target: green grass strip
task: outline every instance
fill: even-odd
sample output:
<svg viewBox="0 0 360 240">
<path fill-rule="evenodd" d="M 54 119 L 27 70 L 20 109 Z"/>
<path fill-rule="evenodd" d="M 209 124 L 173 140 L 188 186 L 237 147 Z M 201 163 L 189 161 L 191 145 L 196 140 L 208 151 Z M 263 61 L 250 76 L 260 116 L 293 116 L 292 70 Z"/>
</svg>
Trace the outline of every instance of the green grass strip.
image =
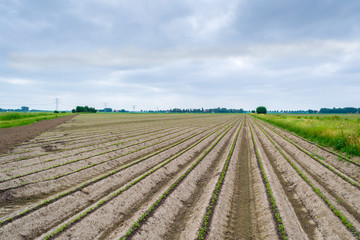
<svg viewBox="0 0 360 240">
<path fill-rule="evenodd" d="M 267 121 L 266 119 L 263 119 L 258 116 L 254 115 L 252 115 L 253 117 L 265 122 L 269 124 L 275 125 L 276 127 L 280 128 L 284 131 L 299 138 L 320 148 L 339 157 L 340 158 L 346 160 L 346 161 L 358 166 L 360 166 L 360 163 L 352 160 L 348 157 L 341 154 L 318 144 L 318 143 L 313 142 L 301 136 L 300 135 L 300 134 L 295 131 L 293 132 L 286 129 L 286 127 L 271 121 Z M 314 140 L 316 140 L 315 138 Z"/>
<path fill-rule="evenodd" d="M 46 113 L 42 112 L 44 113 L 14 113 L 0 114 L 0 128 L 8 128 L 18 126 L 27 125 L 43 120 L 52 119 L 65 116 L 72 115 L 72 113 L 60 113 L 56 114 L 52 113 Z"/>
<path fill-rule="evenodd" d="M 291 161 L 289 157 L 285 155 L 285 154 L 274 142 L 261 128 L 259 128 L 270 141 L 282 155 L 290 164 L 296 171 L 305 181 L 315 192 L 328 206 L 331 210 L 341 221 L 350 232 L 358 239 L 360 239 L 360 234 L 359 232 L 349 220 L 337 209 L 331 203 L 320 190 L 314 186 L 306 176 L 305 174 L 301 172 L 299 168 Z"/>
<path fill-rule="evenodd" d="M 255 149 L 256 154 L 258 162 L 258 165 L 260 169 L 263 181 L 265 184 L 267 190 L 267 194 L 270 201 L 270 205 L 272 210 L 272 212 L 276 220 L 276 223 L 278 230 L 279 237 L 282 239 L 288 239 L 288 238 L 283 221 L 281 217 L 277 206 L 271 189 L 270 184 L 266 175 L 265 171 L 263 167 L 262 161 L 260 157 L 252 129 L 250 123 L 248 123 L 249 125 L 250 130 Z"/>
<path fill-rule="evenodd" d="M 324 162 L 321 158 L 316 155 L 309 152 L 301 147 L 291 140 L 280 134 L 276 131 L 270 128 L 269 129 L 293 145 L 300 150 L 313 159 L 318 162 L 325 167 L 352 185 L 360 189 L 360 184 L 356 182 L 353 181 L 343 174 L 335 169 L 331 166 Z M 264 130 L 266 132 L 264 128 L 260 126 L 259 125 L 257 122 L 256 124 L 259 128 Z"/>
<path fill-rule="evenodd" d="M 185 178 L 200 162 L 204 157 L 208 155 L 208 154 L 229 131 L 236 124 L 234 124 L 228 128 L 215 142 L 215 143 L 211 145 L 211 147 L 190 166 L 185 173 L 180 176 L 155 202 L 151 205 L 149 209 L 142 214 L 138 220 L 134 223 L 133 224 L 124 236 L 119 239 L 124 240 L 128 238 L 133 234 L 134 234 L 137 229 L 145 222 L 147 218 L 164 200 Z"/>
<path fill-rule="evenodd" d="M 83 212 L 76 217 L 69 221 L 69 222 L 62 225 L 55 231 L 49 234 L 45 237 L 45 240 L 50 239 L 61 233 L 63 231 L 68 228 L 73 224 L 77 222 L 103 205 L 116 197 L 120 194 L 145 178 L 162 167 L 189 150 L 197 145 L 211 135 L 218 131 L 219 130 L 216 130 L 201 139 L 187 148 L 182 151 L 156 167 L 142 175 L 133 181 L 131 183 L 120 189 L 106 198 L 100 201 L 94 206 L 88 209 L 84 212 Z"/>
<path fill-rule="evenodd" d="M 165 148 L 144 157 L 138 160 L 137 161 L 121 167 L 112 171 L 108 173 L 83 184 L 76 188 L 66 192 L 64 192 L 51 199 L 48 199 L 33 207 L 29 208 L 26 210 L 12 217 L 6 219 L 2 221 L 0 221 L 0 227 L 1 227 L 7 224 L 28 214 L 49 204 L 54 202 L 64 197 L 73 193 L 81 190 L 84 188 L 104 179 L 119 172 L 128 168 L 138 163 L 164 151 L 168 149 L 169 149 L 167 146 L 165 150 Z M 222 126 L 209 134 L 208 136 L 209 136 L 220 130 L 220 129 L 224 127 Z M 202 131 L 204 132 L 208 130 L 210 130 L 209 129 Z M 177 144 L 172 145 L 176 147 Z M 215 127 L 210 128 L 211 129 Z M 203 132 L 199 133 L 200 134 Z"/>
<path fill-rule="evenodd" d="M 215 206 L 217 202 L 223 183 L 228 167 L 231 158 L 240 132 L 243 122 L 242 122 L 236 135 L 234 140 L 230 151 L 228 155 L 219 179 L 213 192 L 213 194 L 208 207 L 207 208 L 206 214 L 203 219 L 202 223 L 202 227 L 200 229 L 198 233 L 198 239 L 202 240 L 206 237 L 208 230 L 214 211 Z"/>
</svg>

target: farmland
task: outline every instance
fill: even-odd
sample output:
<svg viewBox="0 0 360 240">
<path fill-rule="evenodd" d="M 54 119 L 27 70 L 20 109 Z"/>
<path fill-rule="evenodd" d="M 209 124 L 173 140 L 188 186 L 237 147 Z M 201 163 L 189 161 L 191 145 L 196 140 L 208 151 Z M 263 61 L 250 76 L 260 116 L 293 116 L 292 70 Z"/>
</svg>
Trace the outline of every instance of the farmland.
<svg viewBox="0 0 360 240">
<path fill-rule="evenodd" d="M 0 128 L 7 128 L 17 126 L 27 125 L 36 122 L 47 119 L 53 119 L 58 117 L 70 115 L 70 113 L 58 113 L 56 114 L 47 112 L 31 113 L 23 113 L 15 112 L 13 113 L 0 113 Z"/>
<path fill-rule="evenodd" d="M 296 133 L 307 139 L 325 146 L 331 147 L 348 155 L 355 155 L 360 156 L 360 118 L 359 114 L 345 115 L 337 114 L 339 115 L 281 115 L 269 114 L 267 115 L 253 115 L 256 117 L 275 125 Z"/>
<path fill-rule="evenodd" d="M 355 156 L 350 159 L 283 130 L 269 123 L 245 114 L 81 114 L 61 125 L 13 148 L 10 153 L 0 155 L 0 239 L 297 239 L 360 239 L 360 158 Z"/>
</svg>

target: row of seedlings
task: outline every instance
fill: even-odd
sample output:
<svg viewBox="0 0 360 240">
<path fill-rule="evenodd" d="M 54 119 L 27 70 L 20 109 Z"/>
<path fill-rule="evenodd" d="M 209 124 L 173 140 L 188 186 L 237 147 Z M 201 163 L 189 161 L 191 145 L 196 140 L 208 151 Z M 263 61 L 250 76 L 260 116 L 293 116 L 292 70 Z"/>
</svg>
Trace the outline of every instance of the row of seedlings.
<svg viewBox="0 0 360 240">
<path fill-rule="evenodd" d="M 289 163 L 303 179 L 314 191 L 326 204 L 331 210 L 341 221 L 350 232 L 358 239 L 360 239 L 360 233 L 348 219 L 334 206 L 331 203 L 326 197 L 320 190 L 320 189 L 316 188 L 307 177 L 294 163 L 275 143 L 268 135 L 269 134 L 265 133 L 260 127 L 260 129 L 264 134 L 270 141 L 274 146 Z"/>
<path fill-rule="evenodd" d="M 139 218 L 130 228 L 123 237 L 119 239 L 124 240 L 130 238 L 141 226 L 152 213 L 152 212 L 158 208 L 160 204 L 164 201 L 167 196 L 171 194 L 171 193 L 189 174 L 209 153 L 220 141 L 234 126 L 236 124 L 233 124 L 204 152 L 186 171 L 154 202 Z"/>
<path fill-rule="evenodd" d="M 288 236 L 286 232 L 284 224 L 279 211 L 273 194 L 271 188 L 270 184 L 265 172 L 262 161 L 260 157 L 260 156 L 256 142 L 250 123 L 248 123 L 249 125 L 250 130 L 256 155 L 258 166 L 260 170 L 263 182 L 265 185 L 267 192 L 267 194 L 271 209 L 274 217 L 276 221 L 275 222 L 277 227 L 278 233 L 280 239 L 288 239 Z"/>
<path fill-rule="evenodd" d="M 298 138 L 304 141 L 314 145 L 319 148 L 329 153 L 336 155 L 340 161 L 342 161 L 344 160 L 359 167 L 360 167 L 360 163 L 359 161 L 355 161 L 353 160 L 349 157 L 342 155 L 344 154 L 339 154 L 339 153 L 320 145 L 314 142 L 312 142 L 308 140 L 303 137 L 299 136 L 299 135 L 289 131 L 286 129 L 280 128 L 284 131 L 291 135 L 295 135 Z M 265 120 L 260 120 L 263 121 Z"/>
<path fill-rule="evenodd" d="M 231 158 L 241 129 L 243 122 L 242 122 L 236 135 L 229 153 L 228 155 L 225 163 L 218 181 L 212 195 L 212 197 L 207 208 L 206 213 L 202 221 L 202 225 L 198 233 L 198 239 L 200 239 L 201 240 L 205 238 L 209 228 L 212 216 L 213 216 L 214 210 L 219 196 L 223 183 L 228 167 Z"/>
<path fill-rule="evenodd" d="M 76 217 L 72 219 L 68 222 L 62 225 L 53 232 L 47 235 L 45 239 L 50 239 L 58 235 L 66 229 L 70 227 L 70 226 L 84 218 L 86 216 L 93 212 L 119 195 L 144 179 L 148 176 L 169 163 L 178 157 L 191 149 L 203 141 L 211 135 L 217 132 L 219 130 L 215 130 L 190 146 L 180 152 L 169 159 L 158 165 L 149 171 L 145 173 L 131 182 L 129 184 L 113 193 L 111 195 L 100 201 L 97 204 L 83 212 Z M 227 133 L 233 125 L 226 130 L 225 129 L 225 133 Z"/>
<path fill-rule="evenodd" d="M 170 137 L 170 138 L 151 144 L 152 145 L 142 147 L 117 156 L 112 157 L 108 159 L 82 167 L 72 171 L 62 174 L 57 175 L 53 177 L 46 178 L 42 180 L 37 180 L 29 182 L 22 182 L 19 186 L 9 187 L 1 190 L 9 190 L 40 182 L 51 181 L 49 180 L 54 180 L 76 173 L 108 162 L 128 155 L 146 149 L 150 148 L 154 146 L 165 142 L 173 138 L 174 137 Z M 198 135 L 208 130 L 204 130 L 191 136 L 181 140 L 169 146 L 165 147 L 163 151 L 180 144 L 185 141 Z M 79 158 L 81 159 L 76 159 L 65 163 L 58 166 L 54 166 L 57 167 L 76 162 L 87 159 L 89 158 Z M 187 133 L 189 132 L 185 132 L 178 135 L 176 137 Z M 6 181 L 13 180 L 11 179 L 7 179 Z M 43 170 L 40 171 L 42 171 L 49 170 L 47 169 Z"/>
<path fill-rule="evenodd" d="M 62 193 L 53 198 L 45 200 L 39 204 L 24 211 L 12 217 L 10 217 L 4 220 L 0 221 L 0 227 L 5 225 L 15 220 L 27 215 L 32 212 L 58 200 L 62 198 L 78 191 L 81 191 L 82 189 L 113 175 L 143 161 L 161 153 L 165 151 L 182 143 L 191 138 L 189 137 L 185 139 L 172 145 L 168 146 L 148 155 L 126 165 L 111 171 L 101 176 L 86 182 L 79 186 L 75 188 Z M 225 127 L 221 125 L 221 127 L 212 132 L 187 149 L 186 151 L 193 147 L 202 141 L 209 136 L 221 129 Z M 179 156 L 185 152 L 185 150 L 176 155 Z M 206 131 L 205 130 L 197 134 L 198 135 Z M 207 130 L 211 130 L 211 128 Z"/>
<path fill-rule="evenodd" d="M 347 182 L 356 187 L 360 189 L 360 184 L 357 182 L 356 182 L 343 174 L 330 165 L 324 162 L 323 159 L 315 154 L 313 154 L 309 152 L 291 140 L 282 135 L 275 131 L 271 129 L 271 130 L 277 134 L 285 140 L 303 152 L 311 158 L 318 162 L 325 167 L 343 179 Z M 261 130 L 261 126 L 257 123 L 256 124 Z M 266 131 L 263 127 L 262 129 L 266 132 Z"/>
</svg>

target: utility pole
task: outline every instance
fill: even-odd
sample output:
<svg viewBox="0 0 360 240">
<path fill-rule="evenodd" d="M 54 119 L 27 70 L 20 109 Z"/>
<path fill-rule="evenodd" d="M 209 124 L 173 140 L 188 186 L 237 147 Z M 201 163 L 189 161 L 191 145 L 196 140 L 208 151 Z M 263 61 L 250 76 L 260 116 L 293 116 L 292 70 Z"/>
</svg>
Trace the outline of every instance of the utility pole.
<svg viewBox="0 0 360 240">
<path fill-rule="evenodd" d="M 132 105 L 133 109 L 133 112 L 135 112 L 136 105 Z"/>
<path fill-rule="evenodd" d="M 58 111 L 59 98 L 55 98 L 56 107 L 56 111 Z"/>
<path fill-rule="evenodd" d="M 105 102 L 104 105 L 105 108 L 107 108 L 107 102 Z"/>
</svg>

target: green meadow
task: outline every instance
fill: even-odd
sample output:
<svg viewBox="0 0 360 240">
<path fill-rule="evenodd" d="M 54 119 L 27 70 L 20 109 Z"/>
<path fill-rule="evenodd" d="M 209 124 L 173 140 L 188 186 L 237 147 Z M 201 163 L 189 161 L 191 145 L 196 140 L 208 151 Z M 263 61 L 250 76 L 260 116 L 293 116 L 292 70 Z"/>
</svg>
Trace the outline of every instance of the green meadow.
<svg viewBox="0 0 360 240">
<path fill-rule="evenodd" d="M 6 128 L 25 125 L 28 125 L 42 120 L 51 119 L 64 116 L 70 115 L 73 113 L 55 113 L 47 112 L 27 113 L 14 112 L 8 113 L 10 112 L 6 112 L 4 113 L 0 113 L 0 128 Z"/>
<path fill-rule="evenodd" d="M 360 114 L 338 115 L 297 115 L 275 114 L 253 114 L 251 115 L 279 127 L 295 133 L 322 146 L 331 147 L 336 150 L 352 155 L 360 156 Z"/>
</svg>

